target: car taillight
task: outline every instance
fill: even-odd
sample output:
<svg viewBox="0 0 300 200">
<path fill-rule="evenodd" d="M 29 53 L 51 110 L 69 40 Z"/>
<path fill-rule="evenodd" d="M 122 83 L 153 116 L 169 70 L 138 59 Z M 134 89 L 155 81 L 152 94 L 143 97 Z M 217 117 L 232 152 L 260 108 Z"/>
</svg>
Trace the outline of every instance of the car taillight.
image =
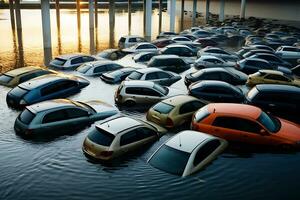
<svg viewBox="0 0 300 200">
<path fill-rule="evenodd" d="M 166 121 L 166 127 L 169 127 L 170 128 L 174 126 L 174 124 L 172 120 L 168 117 Z"/>
<path fill-rule="evenodd" d="M 114 151 L 103 151 L 98 155 L 105 157 L 107 157 L 112 156 L 113 152 Z"/>
</svg>

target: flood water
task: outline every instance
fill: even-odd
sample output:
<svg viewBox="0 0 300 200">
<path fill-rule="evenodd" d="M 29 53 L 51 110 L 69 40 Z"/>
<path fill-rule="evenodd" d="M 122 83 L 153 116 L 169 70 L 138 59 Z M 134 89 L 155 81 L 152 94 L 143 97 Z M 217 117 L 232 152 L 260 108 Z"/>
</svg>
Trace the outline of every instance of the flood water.
<svg viewBox="0 0 300 200">
<path fill-rule="evenodd" d="M 169 132 L 158 141 L 139 152 L 116 161 L 108 165 L 90 162 L 83 154 L 81 149 L 82 143 L 90 129 L 90 127 L 78 133 L 44 141 L 37 141 L 25 140 L 17 136 L 13 130 L 14 121 L 19 113 L 7 107 L 5 99 L 9 88 L 0 86 L 0 200 L 33 199 L 86 199 L 206 199 L 221 199 L 226 200 L 245 199 L 299 200 L 300 196 L 299 186 L 300 174 L 300 154 L 255 150 L 257 149 L 230 148 L 202 171 L 190 177 L 182 178 L 162 172 L 148 165 L 146 161 L 153 152 L 166 140 L 177 132 L 177 130 Z M 80 51 L 89 53 L 88 24 L 88 13 L 83 11 L 82 15 L 81 44 L 78 43 L 76 24 L 76 12 L 69 10 L 61 10 L 61 42 L 58 43 L 57 37 L 54 11 L 52 9 L 51 14 L 53 51 L 54 55 Z M 25 65 L 42 65 L 43 61 L 42 40 L 40 22 L 40 12 L 36 10 L 22 10 L 23 22 L 23 33 L 24 61 Z M 4 71 L 14 68 L 19 62 L 20 54 L 11 31 L 8 10 L 0 10 L 0 63 Z M 114 104 L 113 97 L 117 85 L 109 85 L 103 82 L 98 78 L 88 78 L 91 84 L 80 93 L 70 98 L 76 100 L 88 100 L 99 99 Z M 107 12 L 99 13 L 98 51 L 110 47 L 108 17 Z M 113 45 L 121 35 L 128 34 L 128 29 L 122 25 L 127 23 L 127 12 L 117 12 Z M 132 14 L 132 34 L 142 34 L 142 12 L 138 11 Z M 131 116 L 145 118 L 145 111 L 121 111 Z M 172 86 L 186 90 L 182 80 Z M 157 23 L 153 23 L 153 35 L 157 35 L 158 30 Z M 168 24 L 167 13 L 162 23 Z M 155 21 L 158 13 L 153 12 Z"/>
</svg>

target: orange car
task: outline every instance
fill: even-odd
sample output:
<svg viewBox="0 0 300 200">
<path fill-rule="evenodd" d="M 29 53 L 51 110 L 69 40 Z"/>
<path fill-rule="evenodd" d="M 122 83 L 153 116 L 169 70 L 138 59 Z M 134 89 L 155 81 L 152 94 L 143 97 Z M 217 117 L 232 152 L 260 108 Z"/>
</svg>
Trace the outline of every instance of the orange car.
<svg viewBox="0 0 300 200">
<path fill-rule="evenodd" d="M 259 108 L 254 106 L 241 104 L 219 103 L 214 104 L 210 104 L 200 109 L 194 114 L 191 125 L 192 129 L 210 134 L 219 137 L 223 138 L 229 141 L 234 141 L 248 143 L 252 144 L 267 145 L 279 146 L 286 149 L 293 149 L 296 147 L 300 147 L 300 128 L 297 124 L 275 117 L 264 112 Z"/>
</svg>

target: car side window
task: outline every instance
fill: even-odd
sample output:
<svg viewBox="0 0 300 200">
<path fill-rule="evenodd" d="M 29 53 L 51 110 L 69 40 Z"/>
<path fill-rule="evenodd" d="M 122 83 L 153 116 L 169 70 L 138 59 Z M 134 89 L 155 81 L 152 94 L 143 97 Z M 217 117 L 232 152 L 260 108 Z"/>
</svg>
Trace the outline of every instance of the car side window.
<svg viewBox="0 0 300 200">
<path fill-rule="evenodd" d="M 99 66 L 94 68 L 94 73 L 97 73 L 107 71 L 107 67 L 105 66 Z"/>
<path fill-rule="evenodd" d="M 82 57 L 77 57 L 79 58 L 72 59 L 71 62 L 72 66 L 74 64 L 78 64 L 83 63 L 83 61 Z"/>
<path fill-rule="evenodd" d="M 255 122 L 245 119 L 233 117 L 217 117 L 214 121 L 212 125 L 215 126 L 225 128 L 242 131 L 246 132 L 255 133 L 259 134 L 261 129 L 260 125 Z"/>
<path fill-rule="evenodd" d="M 164 79 L 171 78 L 171 75 L 167 73 L 163 72 L 158 72 L 157 75 L 158 75 L 158 79 Z"/>
<path fill-rule="evenodd" d="M 141 140 L 146 138 L 155 136 L 156 138 L 157 134 L 154 130 L 153 130 L 146 127 L 140 127 L 142 128 L 138 128 L 137 130 L 140 141 Z"/>
<path fill-rule="evenodd" d="M 204 160 L 218 148 L 221 144 L 222 143 L 218 140 L 211 140 L 203 145 L 198 151 L 195 156 L 195 158 L 193 164 L 195 166 L 196 166 L 202 162 Z"/>
<path fill-rule="evenodd" d="M 158 76 L 156 72 L 151 72 L 153 73 L 148 73 L 145 78 L 145 80 L 151 80 L 158 79 Z"/>
<path fill-rule="evenodd" d="M 82 59 L 83 62 L 90 62 L 95 60 L 95 58 L 88 56 L 83 56 Z"/>
<path fill-rule="evenodd" d="M 139 95 L 141 92 L 141 88 L 131 87 L 127 87 L 125 90 L 126 93 L 128 94 L 132 94 Z"/>
<path fill-rule="evenodd" d="M 195 109 L 193 105 L 194 104 L 192 104 L 189 102 L 184 104 L 180 107 L 179 112 L 179 114 L 184 114 L 189 113 L 195 111 Z"/>
<path fill-rule="evenodd" d="M 69 88 L 77 86 L 77 83 L 74 81 L 59 81 L 61 82 L 57 82 L 49 85 L 41 89 L 41 95 L 44 96 L 55 93 L 56 92 L 62 91 L 66 89 L 70 89 Z"/>
<path fill-rule="evenodd" d="M 230 81 L 233 77 L 227 73 L 220 73 L 220 78 L 221 80 L 227 82 L 225 81 Z"/>
<path fill-rule="evenodd" d="M 140 140 L 139 139 L 139 138 L 137 130 L 132 130 L 128 132 L 121 136 L 120 141 L 120 146 L 123 146 L 128 144 L 133 143 Z"/>
<path fill-rule="evenodd" d="M 64 110 L 59 110 L 51 112 L 45 115 L 42 121 L 43 124 L 48 123 L 59 121 L 66 120 L 67 118 L 67 112 L 63 109 Z"/>
<path fill-rule="evenodd" d="M 288 82 L 290 80 L 288 78 L 278 75 L 272 74 L 268 74 L 270 75 L 266 75 L 265 78 L 266 79 L 268 79 L 275 80 Z"/>
<path fill-rule="evenodd" d="M 135 38 L 129 38 L 128 42 L 133 43 L 133 42 L 137 42 L 137 39 Z"/>
<path fill-rule="evenodd" d="M 190 103 L 193 105 L 195 111 L 198 110 L 198 109 L 203 107 L 204 105 L 205 107 L 205 104 L 201 102 L 197 101 L 194 101 Z"/>
<path fill-rule="evenodd" d="M 158 92 L 152 89 L 148 88 L 142 88 L 142 90 L 140 94 L 142 95 L 151 96 L 161 97 L 162 95 Z"/>
<path fill-rule="evenodd" d="M 88 112 L 78 108 L 67 108 L 69 109 L 65 109 L 67 113 L 67 118 L 70 119 L 82 117 L 85 117 L 89 115 Z"/>
</svg>

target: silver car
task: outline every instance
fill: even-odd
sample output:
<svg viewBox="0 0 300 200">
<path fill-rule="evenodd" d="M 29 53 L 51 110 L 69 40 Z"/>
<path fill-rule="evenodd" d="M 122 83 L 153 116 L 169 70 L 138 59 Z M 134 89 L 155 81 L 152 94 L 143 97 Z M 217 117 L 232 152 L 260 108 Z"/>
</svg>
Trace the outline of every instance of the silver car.
<svg viewBox="0 0 300 200">
<path fill-rule="evenodd" d="M 215 57 L 221 58 L 226 61 L 236 61 L 240 58 L 238 56 L 228 52 L 220 48 L 216 47 L 207 47 L 203 49 L 198 51 L 197 56 L 198 57 L 200 57 L 204 55 L 217 56 Z"/>
<path fill-rule="evenodd" d="M 34 104 L 26 107 L 24 111 L 20 113 L 15 122 L 14 127 L 16 133 L 22 135 L 29 136 L 41 134 L 58 134 L 71 133 L 75 130 L 81 129 L 97 120 L 101 120 L 114 115 L 118 113 L 118 109 L 114 106 L 108 104 L 101 101 L 90 101 L 84 102 L 74 101 L 66 99 L 57 99 L 53 100 L 45 101 L 41 103 Z"/>
<path fill-rule="evenodd" d="M 161 135 L 167 131 L 165 129 L 149 122 L 147 122 L 127 117 L 120 117 L 118 118 L 111 119 L 101 124 L 96 126 L 88 135 L 84 140 L 82 149 L 85 155 L 90 158 L 101 160 L 110 160 L 131 151 L 135 150 L 155 141 L 158 140 Z"/>
<path fill-rule="evenodd" d="M 180 90 L 174 88 L 162 86 L 153 82 L 149 81 L 143 81 L 137 80 L 139 81 L 123 81 L 118 88 L 115 93 L 115 100 L 116 104 L 120 105 L 131 106 L 138 104 L 153 104 L 164 99 L 166 99 L 170 97 L 182 94 L 184 94 L 184 92 Z"/>
<path fill-rule="evenodd" d="M 207 55 L 203 55 L 195 61 L 194 66 L 195 68 L 204 69 L 202 68 L 223 67 L 233 67 L 237 64 L 234 62 L 225 61 L 224 59 L 214 56 Z"/>
<path fill-rule="evenodd" d="M 69 54 L 61 55 L 56 57 L 50 62 L 49 66 L 52 67 L 63 70 L 71 70 L 75 69 L 84 63 L 89 62 L 96 61 L 97 59 L 96 57 L 88 55 L 78 53 L 76 54 Z"/>
</svg>

